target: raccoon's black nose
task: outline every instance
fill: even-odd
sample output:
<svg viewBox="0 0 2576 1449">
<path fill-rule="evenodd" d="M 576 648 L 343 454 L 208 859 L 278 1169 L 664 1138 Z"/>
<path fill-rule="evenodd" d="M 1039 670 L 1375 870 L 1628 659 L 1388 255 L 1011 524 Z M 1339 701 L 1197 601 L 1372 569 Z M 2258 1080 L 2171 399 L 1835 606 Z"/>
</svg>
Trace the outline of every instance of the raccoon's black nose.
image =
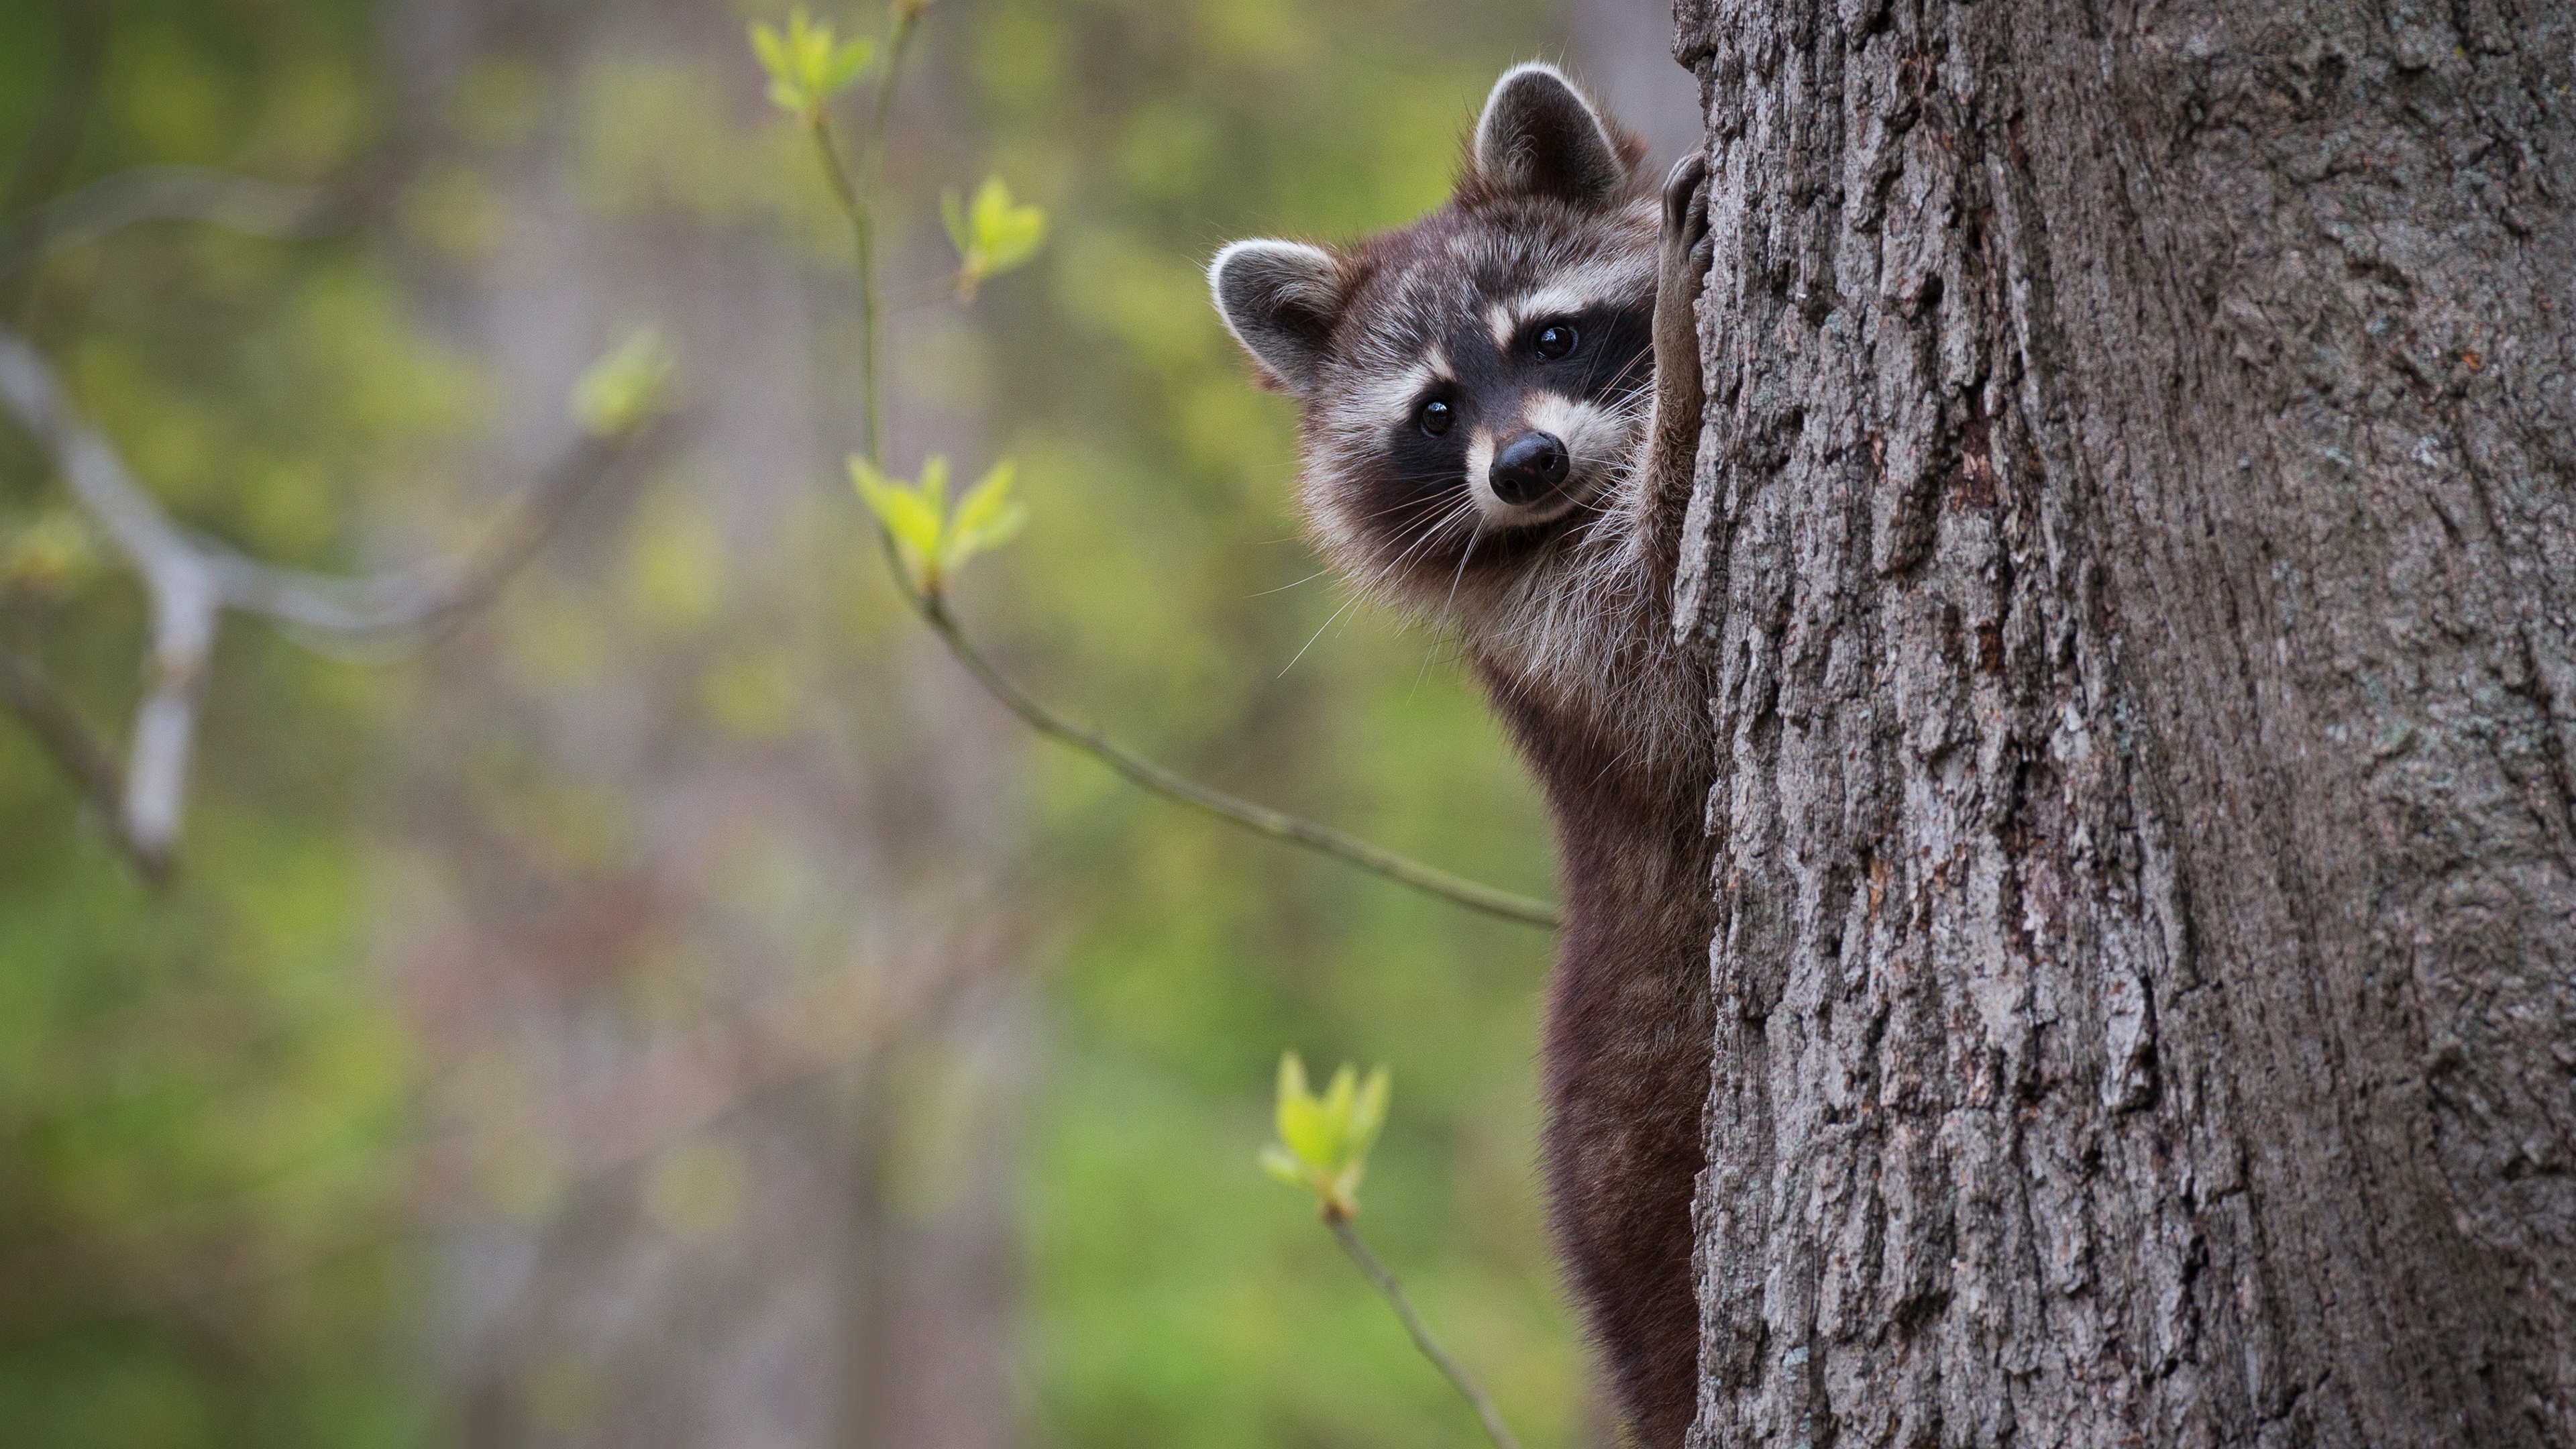
<svg viewBox="0 0 2576 1449">
<path fill-rule="evenodd" d="M 1571 460 L 1563 443 L 1552 434 L 1530 430 L 1513 437 L 1499 448 L 1488 475 L 1495 495 L 1508 505 L 1523 506 L 1539 501 L 1561 485 L 1568 475 Z"/>
</svg>

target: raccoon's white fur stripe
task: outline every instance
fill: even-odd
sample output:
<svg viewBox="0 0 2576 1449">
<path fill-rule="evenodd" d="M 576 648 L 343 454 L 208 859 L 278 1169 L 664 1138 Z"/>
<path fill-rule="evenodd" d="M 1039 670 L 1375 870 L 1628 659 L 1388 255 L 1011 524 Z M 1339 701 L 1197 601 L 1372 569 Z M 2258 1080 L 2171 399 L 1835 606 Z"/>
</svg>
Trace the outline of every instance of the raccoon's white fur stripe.
<svg viewBox="0 0 2576 1449">
<path fill-rule="evenodd" d="M 1652 258 L 1622 256 L 1603 258 L 1563 269 L 1545 284 L 1490 306 L 1485 315 L 1497 348 L 1509 352 L 1523 328 L 1542 319 L 1573 316 L 1598 309 L 1614 309 L 1637 296 L 1652 281 Z"/>
<path fill-rule="evenodd" d="M 1348 400 L 1353 412 L 1392 425 L 1401 425 L 1411 420 L 1417 402 L 1436 386 L 1455 382 L 1455 372 L 1444 352 L 1435 347 L 1397 376 L 1356 389 Z"/>
<path fill-rule="evenodd" d="M 1631 411 L 1547 392 L 1530 393 L 1523 406 L 1522 417 L 1528 427 L 1552 434 L 1564 444 L 1572 460 L 1568 491 L 1580 495 L 1595 491 L 1584 484 L 1600 485 L 1627 468 L 1636 442 Z"/>
</svg>

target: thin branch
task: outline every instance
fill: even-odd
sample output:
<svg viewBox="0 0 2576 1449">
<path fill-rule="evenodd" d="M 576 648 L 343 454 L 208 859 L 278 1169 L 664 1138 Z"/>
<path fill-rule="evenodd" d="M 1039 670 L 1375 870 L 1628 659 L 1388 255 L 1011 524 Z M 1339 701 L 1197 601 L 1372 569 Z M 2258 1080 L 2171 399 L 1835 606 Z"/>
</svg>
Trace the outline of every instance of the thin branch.
<svg viewBox="0 0 2576 1449">
<path fill-rule="evenodd" d="M 406 633 L 426 639 L 435 625 L 487 600 L 654 430 L 649 425 L 608 438 L 586 437 L 538 485 L 521 496 L 478 548 L 458 559 L 372 576 L 341 578 L 272 566 L 181 528 L 129 473 L 113 448 L 81 420 L 45 360 L 25 342 L 0 331 L 0 399 L 53 460 L 74 497 L 103 527 L 143 580 L 152 608 L 152 641 L 117 812 L 121 832 L 138 858 L 170 858 L 184 814 L 198 712 L 221 614 L 228 609 L 258 614 L 301 631 L 357 644 Z"/>
<path fill-rule="evenodd" d="M 877 285 L 873 223 L 864 200 L 856 200 L 852 213 L 858 249 L 862 334 L 863 381 L 866 396 L 867 454 L 870 462 L 881 467 L 884 461 L 882 394 L 880 383 L 882 305 Z M 860 147 L 856 198 L 873 198 L 902 63 L 928 0 L 899 0 L 892 10 L 892 33 L 877 90 L 871 123 Z M 826 136 L 823 126 L 817 125 L 818 136 Z M 825 155 L 830 159 L 827 137 Z"/>
<path fill-rule="evenodd" d="M 130 739 L 124 799 L 124 828 L 141 846 L 166 856 L 175 852 L 192 772 L 196 728 L 222 608 L 221 596 L 202 561 L 192 556 L 146 580 L 153 604 L 153 643 L 146 661 L 146 685 Z"/>
<path fill-rule="evenodd" d="M 9 649 L 0 647 L 0 699 L 87 796 L 117 846 L 126 852 L 145 879 L 157 884 L 166 877 L 171 863 L 166 853 L 154 850 L 132 836 L 125 827 L 119 766 L 109 745 L 91 727 L 65 693 L 30 661 Z"/>
<path fill-rule="evenodd" d="M 1520 1449 L 1494 1405 L 1478 1384 L 1438 1343 L 1389 1270 L 1380 1263 L 1358 1236 L 1347 1214 L 1327 1209 L 1323 1219 L 1345 1251 L 1393 1307 L 1420 1352 L 1433 1363 L 1472 1406 L 1497 1449 Z"/>
<path fill-rule="evenodd" d="M 577 507 L 619 471 L 619 463 L 640 453 L 636 436 L 607 439 L 585 435 L 531 488 L 516 496 L 471 552 L 377 575 L 347 578 L 279 567 L 227 552 L 216 560 L 225 605 L 309 631 L 361 639 L 394 634 L 431 634 L 458 615 L 486 604 L 516 571 L 532 558 Z"/>
<path fill-rule="evenodd" d="M 1030 696 L 971 644 L 937 595 L 915 595 L 914 602 L 923 619 L 987 692 L 1038 732 L 1087 753 L 1138 786 L 1266 837 L 1291 843 L 1369 870 L 1415 889 L 1498 918 L 1550 928 L 1560 925 L 1558 911 L 1550 903 L 1503 891 L 1417 861 L 1316 822 L 1237 798 L 1189 779 L 1115 742 L 1097 729 L 1075 724 Z"/>
<path fill-rule="evenodd" d="M 108 39 L 111 15 L 107 6 L 87 0 L 57 0 L 57 52 L 51 88 L 4 198 L 0 196 L 0 217 L 28 212 L 60 183 L 77 150 L 93 106 Z M 10 278 L 8 265 L 0 265 L 0 320 L 17 319 L 31 294 L 26 279 Z M 36 250 L 42 248 L 42 221 L 38 217 L 30 234 Z M 8 234 L 14 237 L 19 227 L 12 222 Z"/>
<path fill-rule="evenodd" d="M 148 582 L 199 557 L 199 549 L 128 474 L 112 448 L 84 426 L 68 402 L 53 371 L 33 348 L 12 335 L 0 333 L 0 402 L 6 402 L 41 448 L 53 458 L 76 499 L 104 527 L 122 552 L 144 572 Z"/>
<path fill-rule="evenodd" d="M 336 213 L 331 194 L 319 188 L 280 185 L 201 168 L 178 166 L 146 166 L 118 172 L 31 210 L 0 227 L 0 276 L 45 257 L 92 241 L 129 225 L 147 221 L 184 221 L 212 224 L 253 235 L 283 239 L 313 236 L 332 227 Z"/>
</svg>

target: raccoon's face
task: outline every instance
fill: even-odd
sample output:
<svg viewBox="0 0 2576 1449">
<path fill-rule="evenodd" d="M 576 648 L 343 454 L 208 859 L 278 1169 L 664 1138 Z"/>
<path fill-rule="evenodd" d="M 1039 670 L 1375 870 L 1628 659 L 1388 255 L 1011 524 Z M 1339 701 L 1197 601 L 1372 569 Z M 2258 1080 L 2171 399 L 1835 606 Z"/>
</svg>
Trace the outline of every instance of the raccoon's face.
<svg viewBox="0 0 2576 1449">
<path fill-rule="evenodd" d="M 1499 80 L 1476 131 L 1465 176 L 1450 203 L 1420 222 L 1338 251 L 1276 240 L 1234 243 L 1218 255 L 1210 274 L 1220 310 L 1270 382 L 1302 400 L 1305 510 L 1328 552 L 1358 583 L 1437 605 L 1467 582 L 1523 566 L 1551 541 L 1603 514 L 1633 465 L 1651 397 L 1656 212 L 1634 175 L 1643 147 L 1614 129 L 1551 67 L 1521 66 Z"/>
</svg>

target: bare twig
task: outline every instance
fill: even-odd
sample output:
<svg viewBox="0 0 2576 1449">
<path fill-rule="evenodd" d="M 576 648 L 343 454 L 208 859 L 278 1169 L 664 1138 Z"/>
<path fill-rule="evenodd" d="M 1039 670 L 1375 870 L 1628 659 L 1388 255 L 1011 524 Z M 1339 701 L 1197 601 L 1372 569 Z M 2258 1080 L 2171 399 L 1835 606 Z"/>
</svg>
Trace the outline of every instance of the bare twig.
<svg viewBox="0 0 2576 1449">
<path fill-rule="evenodd" d="M 127 853 L 146 880 L 157 884 L 167 876 L 170 857 L 138 841 L 126 828 L 119 768 L 109 745 L 95 732 L 60 688 L 31 662 L 10 649 L 0 648 L 0 699 L 87 796 L 116 844 Z"/>
<path fill-rule="evenodd" d="M 396 571 L 358 578 L 343 578 L 278 567 L 226 552 L 218 561 L 224 604 L 327 637 L 362 640 L 396 634 L 427 635 L 462 613 L 480 607 L 543 546 L 554 530 L 636 450 L 634 440 L 583 436 L 533 488 L 514 497 L 472 552 Z"/>
<path fill-rule="evenodd" d="M 98 80 L 107 45 L 111 17 L 108 7 L 83 0 L 56 0 L 57 50 L 51 88 L 26 144 L 5 195 L 0 195 L 0 216 L 15 217 L 29 210 L 59 185 L 76 152 L 96 97 Z M 9 266 L 0 265 L 0 322 L 18 317 L 30 294 L 24 279 L 11 278 Z M 42 220 L 36 219 L 29 233 L 35 249 L 42 250 Z M 13 239 L 19 228 L 14 222 L 8 230 Z"/>
<path fill-rule="evenodd" d="M 1360 1239 L 1348 1215 L 1328 1208 L 1323 1219 L 1339 1243 L 1395 1310 L 1419 1351 L 1435 1365 L 1474 1409 L 1497 1449 L 1520 1449 L 1492 1402 L 1473 1378 L 1440 1345 L 1394 1278 Z"/>
<path fill-rule="evenodd" d="M 1089 754 L 1135 784 L 1250 831 L 1354 864 L 1423 892 L 1498 918 L 1552 928 L 1560 923 L 1552 904 L 1504 891 L 1415 860 L 1319 823 L 1240 799 L 1187 778 L 1117 743 L 1095 728 L 1077 725 L 1038 701 L 1002 673 L 966 638 L 939 595 L 914 595 L 921 616 L 984 690 L 1038 732 Z"/>
<path fill-rule="evenodd" d="M 147 166 L 119 172 L 28 211 L 0 227 L 0 275 L 6 275 L 42 257 L 89 242 L 134 223 L 149 221 L 191 221 L 265 237 L 292 238 L 313 235 L 328 228 L 335 216 L 330 194 L 319 188 L 284 186 L 195 167 Z"/>
<path fill-rule="evenodd" d="M 641 429 L 612 438 L 584 438 L 540 484 L 522 496 L 478 549 L 458 559 L 369 577 L 339 578 L 269 565 L 181 528 L 128 472 L 115 450 L 80 419 L 45 360 L 24 342 L 0 332 L 0 399 L 56 464 L 73 496 L 98 523 L 141 577 L 151 604 L 152 642 L 116 814 L 121 835 L 138 859 L 169 860 L 184 812 L 198 710 L 220 617 L 228 609 L 257 614 L 324 640 L 364 644 L 402 633 L 427 638 L 433 626 L 488 599 L 575 508 L 632 454 Z"/>
</svg>

